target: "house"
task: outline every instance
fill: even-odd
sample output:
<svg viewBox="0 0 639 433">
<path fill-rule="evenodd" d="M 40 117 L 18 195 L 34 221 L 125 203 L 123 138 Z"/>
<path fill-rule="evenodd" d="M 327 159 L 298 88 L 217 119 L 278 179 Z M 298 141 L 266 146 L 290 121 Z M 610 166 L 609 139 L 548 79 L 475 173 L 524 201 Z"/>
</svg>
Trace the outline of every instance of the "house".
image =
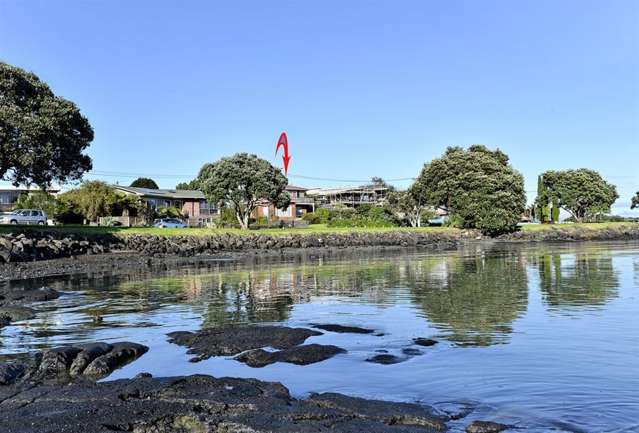
<svg viewBox="0 0 639 433">
<path fill-rule="evenodd" d="M 327 208 L 332 208 L 338 205 L 342 205 L 350 207 L 356 207 L 363 204 L 368 204 L 377 205 L 383 203 L 388 192 L 388 188 L 382 185 L 365 185 L 356 187 L 330 188 L 324 188 L 308 189 L 307 195 L 315 198 L 318 205 Z"/>
<path fill-rule="evenodd" d="M 255 218 L 266 217 L 269 221 L 274 219 L 285 220 L 292 220 L 300 218 L 306 213 L 315 211 L 315 200 L 307 195 L 308 188 L 291 185 L 287 185 L 285 191 L 291 196 L 291 201 L 288 207 L 284 210 L 278 209 L 272 204 L 267 201 L 259 203 L 254 213 Z"/>
<path fill-rule="evenodd" d="M 180 210 L 184 216 L 188 218 L 190 223 L 199 224 L 217 213 L 217 209 L 215 205 L 207 202 L 205 196 L 201 191 L 195 190 L 157 189 L 153 189 L 112 185 L 113 188 L 118 192 L 130 195 L 135 195 L 145 202 L 150 209 L 159 210 L 165 208 L 176 208 Z"/>
<path fill-rule="evenodd" d="M 22 194 L 33 194 L 34 192 L 41 191 L 41 189 L 37 188 L 21 187 L 23 188 L 8 186 L 0 186 L 0 212 L 8 212 L 13 210 L 18 199 Z M 49 189 L 48 192 L 54 195 L 60 191 L 57 189 Z"/>
</svg>

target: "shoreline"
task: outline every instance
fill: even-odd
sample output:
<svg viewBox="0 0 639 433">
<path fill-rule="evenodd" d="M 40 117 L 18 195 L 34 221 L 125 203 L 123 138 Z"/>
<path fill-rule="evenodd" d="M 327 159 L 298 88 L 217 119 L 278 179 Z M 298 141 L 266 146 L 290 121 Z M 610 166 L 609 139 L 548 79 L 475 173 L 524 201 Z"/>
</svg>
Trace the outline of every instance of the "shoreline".
<svg viewBox="0 0 639 433">
<path fill-rule="evenodd" d="M 363 252 L 420 250 L 435 252 L 479 244 L 519 245 L 528 243 L 535 244 L 566 242 L 611 241 L 639 241 L 639 224 L 620 224 L 612 227 L 608 226 L 589 228 L 562 226 L 533 230 L 521 231 L 495 238 L 487 238 L 472 230 L 405 231 L 302 233 L 279 235 L 256 234 L 250 233 L 241 235 L 226 233 L 203 236 L 175 236 L 99 234 L 95 235 L 82 235 L 51 231 L 30 230 L 0 235 L 0 282 L 16 281 L 77 274 L 99 275 L 104 274 L 114 275 L 142 271 L 150 272 L 181 266 L 198 266 L 220 261 L 251 262 L 286 258 L 292 260 L 305 257 L 339 257 Z"/>
</svg>

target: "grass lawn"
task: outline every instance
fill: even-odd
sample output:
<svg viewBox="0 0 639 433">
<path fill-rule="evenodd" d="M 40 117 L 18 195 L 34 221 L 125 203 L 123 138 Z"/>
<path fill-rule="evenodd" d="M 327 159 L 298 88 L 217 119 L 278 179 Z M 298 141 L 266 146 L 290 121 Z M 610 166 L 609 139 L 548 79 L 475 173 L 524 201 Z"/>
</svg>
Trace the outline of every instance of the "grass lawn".
<svg viewBox="0 0 639 433">
<path fill-rule="evenodd" d="M 131 228 L 117 227 L 96 227 L 76 225 L 62 226 L 49 226 L 45 227 L 35 226 L 22 226 L 0 225 L 0 234 L 14 232 L 17 228 L 21 231 L 45 231 L 63 233 L 90 234 L 107 234 L 130 235 L 138 234 L 172 236 L 183 235 L 202 236 L 218 234 L 234 234 L 241 235 L 262 234 L 277 235 L 306 234 L 341 233 L 356 232 L 361 233 L 397 231 L 412 232 L 455 232 L 460 229 L 444 227 L 428 227 L 416 228 L 400 227 L 378 228 L 340 228 L 328 227 L 322 224 L 301 228 L 265 229 L 244 231 L 239 229 L 220 229 L 198 228 L 175 229 L 147 227 L 135 227 Z M 576 229 L 583 228 L 591 230 L 618 228 L 623 226 L 639 224 L 627 222 L 608 222 L 606 223 L 588 223 L 551 225 L 529 224 L 522 225 L 521 231 L 538 231 L 564 229 Z"/>
</svg>

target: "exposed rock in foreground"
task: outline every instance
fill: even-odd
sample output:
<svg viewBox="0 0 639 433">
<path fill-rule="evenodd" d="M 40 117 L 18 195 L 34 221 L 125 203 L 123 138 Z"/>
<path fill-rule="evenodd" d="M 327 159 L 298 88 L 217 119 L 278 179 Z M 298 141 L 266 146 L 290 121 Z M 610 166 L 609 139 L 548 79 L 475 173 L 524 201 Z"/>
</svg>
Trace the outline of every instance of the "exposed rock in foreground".
<svg viewBox="0 0 639 433">
<path fill-rule="evenodd" d="M 251 367 L 262 367 L 277 362 L 283 362 L 301 365 L 306 365 L 323 361 L 341 353 L 347 353 L 344 349 L 331 345 L 309 344 L 294 347 L 274 352 L 269 352 L 262 349 L 256 349 L 239 355 L 234 359 L 245 363 Z"/>
<path fill-rule="evenodd" d="M 375 330 L 353 326 L 348 326 L 336 324 L 312 324 L 311 326 L 314 328 L 337 333 L 347 333 L 368 334 L 372 334 Z"/>
<path fill-rule="evenodd" d="M 231 326 L 225 327 L 204 329 L 197 332 L 185 332 L 179 331 L 168 334 L 170 342 L 190 348 L 187 353 L 197 355 L 190 360 L 195 362 L 215 356 L 239 355 L 234 358 L 252 367 L 258 368 L 278 362 L 282 362 L 305 365 L 323 361 L 346 351 L 336 346 L 315 344 L 302 345 L 308 337 L 322 335 L 322 333 L 304 328 L 293 328 L 281 326 Z M 277 351 L 268 351 L 263 348 L 269 348 L 280 349 Z"/>
<path fill-rule="evenodd" d="M 486 421 L 474 421 L 466 427 L 466 433 L 497 433 L 501 432 L 510 428 L 510 426 L 498 423 Z"/>
<path fill-rule="evenodd" d="M 0 423 L 3 433 L 84 433 L 88 432 L 181 433 L 229 432 L 256 433 L 276 432 L 291 433 L 353 433 L 357 432 L 394 433 L 440 432 L 446 430 L 445 420 L 430 408 L 415 404 L 388 402 L 355 398 L 333 393 L 317 394 L 306 400 L 298 400 L 291 397 L 287 389 L 280 384 L 248 379 L 216 378 L 201 375 L 169 378 L 154 378 L 142 375 L 134 379 L 97 383 L 82 381 L 68 385 L 44 384 L 34 386 L 14 385 L 0 387 Z"/>
<path fill-rule="evenodd" d="M 71 381 L 75 378 L 80 377 L 91 380 L 96 380 L 107 376 L 115 370 L 137 359 L 148 351 L 148 347 L 135 343 L 122 342 L 112 344 L 102 343 L 93 343 L 82 346 L 69 346 L 50 349 L 36 355 L 29 365 L 13 362 L 0 364 L 0 385 L 19 383 L 30 383 L 53 382 L 62 383 Z"/>
</svg>

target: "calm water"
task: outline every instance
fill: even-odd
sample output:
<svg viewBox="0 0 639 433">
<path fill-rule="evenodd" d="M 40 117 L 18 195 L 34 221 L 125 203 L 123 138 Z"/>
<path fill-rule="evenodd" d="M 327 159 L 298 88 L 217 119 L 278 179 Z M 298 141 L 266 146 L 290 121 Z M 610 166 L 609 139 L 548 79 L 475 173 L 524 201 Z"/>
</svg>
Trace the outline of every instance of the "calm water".
<svg viewBox="0 0 639 433">
<path fill-rule="evenodd" d="M 251 377 L 282 382 L 298 397 L 312 392 L 333 391 L 364 397 L 427 403 L 445 411 L 473 410 L 461 423 L 451 425 L 455 432 L 474 419 L 490 419 L 517 425 L 531 432 L 639 432 L 639 243 L 588 243 L 533 246 L 478 245 L 456 251 L 360 254 L 337 258 L 313 258 L 245 264 L 215 261 L 201 268 L 187 267 L 155 273 L 121 276 L 75 276 L 46 282 L 65 294 L 58 300 L 37 305 L 38 318 L 0 330 L 0 358 L 62 344 L 102 341 L 130 340 L 148 345 L 152 350 L 137 361 L 114 373 L 110 378 L 130 377 L 145 370 L 159 376 L 199 373 Z M 343 346 L 349 353 L 306 367 L 279 363 L 257 370 L 230 359 L 218 358 L 190 364 L 184 348 L 167 343 L 165 334 L 175 330 L 192 330 L 226 323 L 280 323 L 292 326 L 307 326 L 311 323 L 334 323 L 364 326 L 385 333 L 381 336 L 326 333 L 306 341 Z M 364 361 L 379 349 L 399 355 L 414 337 L 432 337 L 442 341 L 436 346 L 424 349 L 424 354 L 394 365 L 379 365 Z"/>
</svg>

